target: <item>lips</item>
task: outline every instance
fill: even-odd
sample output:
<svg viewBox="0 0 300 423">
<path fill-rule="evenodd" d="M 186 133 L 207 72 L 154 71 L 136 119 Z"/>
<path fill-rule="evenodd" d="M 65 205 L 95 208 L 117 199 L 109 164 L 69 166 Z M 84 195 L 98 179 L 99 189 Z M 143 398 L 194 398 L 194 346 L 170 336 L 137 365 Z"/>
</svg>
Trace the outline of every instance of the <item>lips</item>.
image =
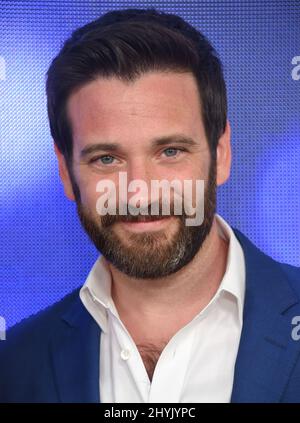
<svg viewBox="0 0 300 423">
<path fill-rule="evenodd" d="M 128 223 L 132 223 L 149 222 L 156 221 L 165 219 L 171 217 L 169 216 L 158 216 L 140 215 L 137 217 L 132 216 L 131 218 L 124 220 L 124 222 Z"/>
<path fill-rule="evenodd" d="M 133 221 L 123 221 L 119 222 L 123 227 L 130 230 L 135 232 L 139 232 L 155 230 L 159 230 L 169 222 L 171 218 L 170 216 L 139 216 L 138 218 Z"/>
</svg>

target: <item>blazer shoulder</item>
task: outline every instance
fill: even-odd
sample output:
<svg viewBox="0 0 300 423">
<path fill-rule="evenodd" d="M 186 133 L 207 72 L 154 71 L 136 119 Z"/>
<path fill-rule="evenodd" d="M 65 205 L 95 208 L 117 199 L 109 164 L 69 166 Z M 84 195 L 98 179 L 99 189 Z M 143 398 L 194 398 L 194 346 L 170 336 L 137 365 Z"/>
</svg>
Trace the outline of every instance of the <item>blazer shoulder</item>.
<svg viewBox="0 0 300 423">
<path fill-rule="evenodd" d="M 49 334 L 54 330 L 56 325 L 65 311 L 79 298 L 79 292 L 80 288 L 77 288 L 57 302 L 40 311 L 37 313 L 25 318 L 7 330 L 6 341 L 1 341 L 0 346 L 0 366 L 3 361 L 3 355 L 8 355 L 9 356 L 12 350 L 16 350 L 16 347 L 26 347 L 26 344 L 33 345 L 33 343 L 40 343 L 48 338 Z"/>
<path fill-rule="evenodd" d="M 289 281 L 292 287 L 297 293 L 300 298 L 300 267 L 294 266 L 286 263 L 278 262 L 279 266 L 280 264 L 281 269 L 284 273 Z"/>
<path fill-rule="evenodd" d="M 293 291 L 297 298 L 300 298 L 300 267 L 295 266 L 282 262 L 276 260 L 261 250 L 244 234 L 239 229 L 232 227 L 233 230 L 242 247 L 245 257 L 247 267 L 254 275 L 254 271 L 256 276 L 252 278 L 254 282 L 257 278 L 257 269 L 269 270 L 271 277 L 267 281 L 268 284 L 272 282 L 274 287 L 274 279 L 279 280 L 278 288 L 285 291 L 287 286 Z"/>
<path fill-rule="evenodd" d="M 80 301 L 78 288 L 59 301 L 34 315 L 24 319 L 7 331 L 6 340 L 0 342 L 0 402 L 45 402 L 57 402 L 57 396 L 54 379 L 52 373 L 51 361 L 49 351 L 49 346 L 53 337 L 59 334 L 60 325 L 64 324 L 62 317 L 72 306 L 76 301 Z"/>
</svg>

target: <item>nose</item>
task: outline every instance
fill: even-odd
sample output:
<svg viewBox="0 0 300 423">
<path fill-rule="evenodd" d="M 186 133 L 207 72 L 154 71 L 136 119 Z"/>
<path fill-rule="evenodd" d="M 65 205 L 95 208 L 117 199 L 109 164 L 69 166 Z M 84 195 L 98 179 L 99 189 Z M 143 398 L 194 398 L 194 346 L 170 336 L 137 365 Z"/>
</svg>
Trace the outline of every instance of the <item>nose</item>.
<svg viewBox="0 0 300 423">
<path fill-rule="evenodd" d="M 154 179 L 158 179 L 155 175 L 155 170 L 153 164 L 146 158 L 136 158 L 128 165 L 127 172 L 127 181 L 128 203 L 139 207 L 146 207 L 159 199 L 151 197 L 151 181 Z"/>
</svg>

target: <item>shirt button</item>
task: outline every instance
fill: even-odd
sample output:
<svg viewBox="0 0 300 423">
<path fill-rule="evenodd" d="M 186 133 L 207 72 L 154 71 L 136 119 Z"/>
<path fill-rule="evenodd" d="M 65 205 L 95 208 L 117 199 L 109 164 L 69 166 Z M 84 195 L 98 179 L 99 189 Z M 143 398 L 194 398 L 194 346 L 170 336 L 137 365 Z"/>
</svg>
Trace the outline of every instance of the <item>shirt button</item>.
<svg viewBox="0 0 300 423">
<path fill-rule="evenodd" d="M 130 350 L 128 349 L 123 349 L 121 352 L 121 358 L 124 360 L 128 360 L 130 356 Z"/>
</svg>

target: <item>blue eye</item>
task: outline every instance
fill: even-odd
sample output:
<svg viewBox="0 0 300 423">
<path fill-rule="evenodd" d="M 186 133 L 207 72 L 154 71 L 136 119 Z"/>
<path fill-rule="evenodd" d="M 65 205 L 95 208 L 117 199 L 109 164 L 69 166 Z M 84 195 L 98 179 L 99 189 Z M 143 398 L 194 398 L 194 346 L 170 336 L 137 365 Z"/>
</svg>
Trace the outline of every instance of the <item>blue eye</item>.
<svg viewBox="0 0 300 423">
<path fill-rule="evenodd" d="M 165 153 L 167 157 L 171 157 L 176 156 L 179 150 L 176 148 L 168 148 L 164 150 L 164 154 Z"/>
<path fill-rule="evenodd" d="M 112 164 L 114 159 L 115 158 L 109 155 L 105 155 L 100 157 L 99 156 L 99 160 L 101 160 L 102 164 L 108 165 L 106 164 Z"/>
</svg>

